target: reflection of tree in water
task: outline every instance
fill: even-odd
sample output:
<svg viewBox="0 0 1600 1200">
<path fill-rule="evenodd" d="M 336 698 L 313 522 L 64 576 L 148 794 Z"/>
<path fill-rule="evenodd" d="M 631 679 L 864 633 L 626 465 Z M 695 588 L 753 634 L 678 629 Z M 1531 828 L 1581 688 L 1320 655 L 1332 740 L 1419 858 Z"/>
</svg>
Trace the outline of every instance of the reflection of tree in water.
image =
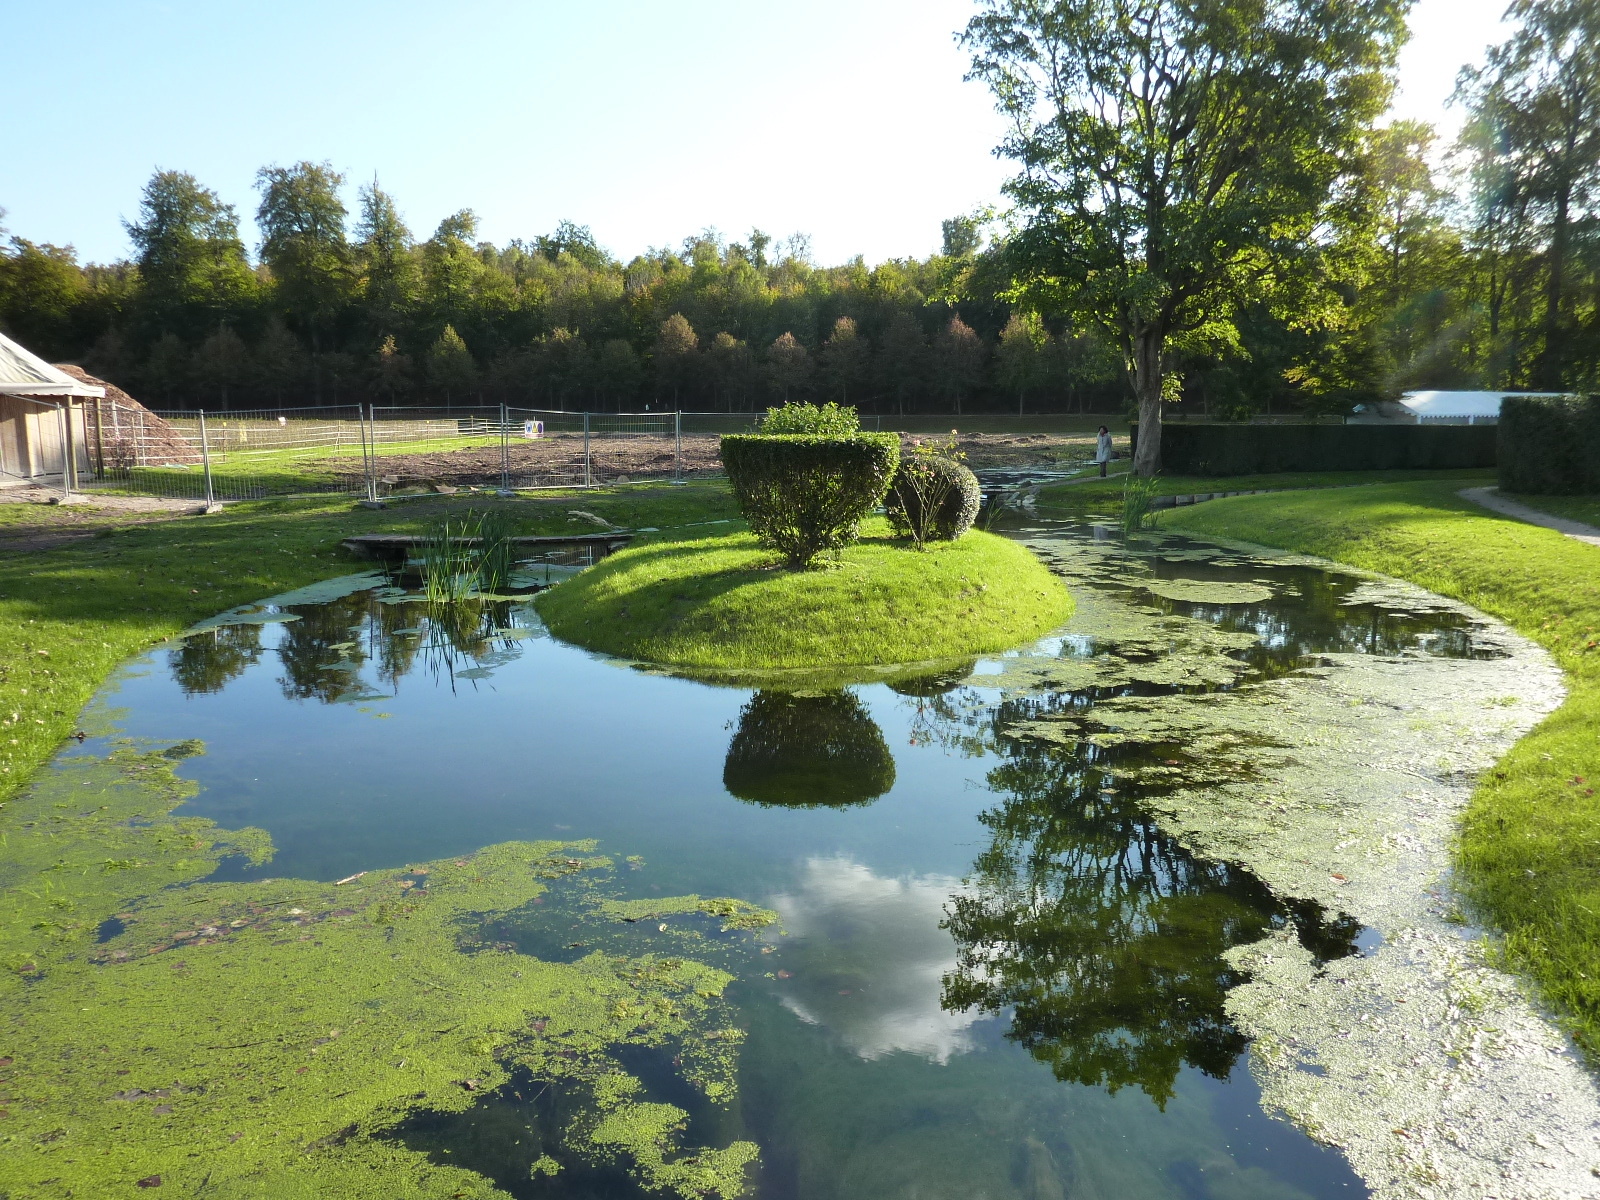
<svg viewBox="0 0 1600 1200">
<path fill-rule="evenodd" d="M 1224 1015 L 1224 996 L 1243 978 L 1221 959 L 1227 948 L 1257 939 L 1281 920 L 1279 907 L 1256 878 L 1235 867 L 1195 860 L 1131 803 L 1100 792 L 1104 784 L 1092 751 L 1072 755 L 1024 745 L 989 775 L 990 786 L 1007 800 L 981 817 L 993 840 L 976 862 L 970 891 L 951 899 L 947 924 L 958 946 L 957 968 L 944 979 L 944 1005 L 951 1010 L 1013 1011 L 1010 1034 L 1065 1081 L 1116 1089 L 1136 1084 L 1161 1106 L 1172 1096 L 1177 1075 L 1186 1064 L 1220 1079 L 1228 1074 L 1247 1042 Z"/>
<path fill-rule="evenodd" d="M 285 696 L 292 700 L 316 699 L 329 704 L 366 694 L 369 690 L 359 675 L 367 656 L 360 636 L 371 602 L 368 593 L 359 593 L 320 604 L 298 605 L 286 609 L 300 619 L 285 623 L 277 651 L 285 673 L 279 680 Z"/>
<path fill-rule="evenodd" d="M 232 680 L 239 676 L 261 656 L 260 626 L 255 624 L 222 625 L 188 637 L 168 655 L 169 668 L 174 680 L 186 695 L 218 693 Z"/>
<path fill-rule="evenodd" d="M 766 805 L 797 807 L 846 806 L 871 802 L 891 789 L 895 779 L 895 763 L 881 731 L 857 697 L 846 690 L 810 696 L 759 690 L 742 710 L 739 725 L 727 752 L 723 779 L 725 788 L 739 799 Z"/>
</svg>

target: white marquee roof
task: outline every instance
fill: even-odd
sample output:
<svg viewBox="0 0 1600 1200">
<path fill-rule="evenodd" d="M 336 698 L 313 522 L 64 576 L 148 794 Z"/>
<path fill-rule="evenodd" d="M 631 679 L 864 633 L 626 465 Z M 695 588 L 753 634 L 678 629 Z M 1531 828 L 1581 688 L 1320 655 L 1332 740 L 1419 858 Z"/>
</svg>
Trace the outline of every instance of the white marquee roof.
<svg viewBox="0 0 1600 1200">
<path fill-rule="evenodd" d="M 0 332 L 0 394 L 46 397 L 101 397 L 105 395 L 105 388 L 81 383 L 37 356 Z"/>
<path fill-rule="evenodd" d="M 1475 417 L 1498 416 L 1503 398 L 1515 396 L 1550 395 L 1554 393 L 1495 392 L 1482 391 L 1418 391 L 1406 393 L 1400 403 L 1420 417 Z"/>
</svg>

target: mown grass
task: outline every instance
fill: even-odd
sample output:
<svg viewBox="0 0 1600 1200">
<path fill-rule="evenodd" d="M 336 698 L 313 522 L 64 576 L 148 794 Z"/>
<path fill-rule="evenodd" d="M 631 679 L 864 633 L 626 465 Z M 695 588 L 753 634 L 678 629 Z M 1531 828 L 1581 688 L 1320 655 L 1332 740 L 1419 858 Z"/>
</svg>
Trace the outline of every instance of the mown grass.
<svg viewBox="0 0 1600 1200">
<path fill-rule="evenodd" d="M 1530 495 L 1501 492 L 1505 497 L 1519 502 L 1543 512 L 1600 527 L 1600 496 L 1592 495 L 1559 496 L 1551 495 Z"/>
<path fill-rule="evenodd" d="M 1459 481 L 1456 486 L 1479 486 L 1494 482 L 1495 474 L 1492 470 L 1474 471 L 1406 471 L 1316 472 L 1225 477 L 1157 475 L 1154 495 L 1163 496 L 1234 491 L 1342 487 L 1369 484 L 1446 479 Z M 1050 485 L 1040 489 L 1037 503 L 1041 511 L 1104 514 L 1121 512 L 1128 463 L 1119 461 L 1106 479 Z"/>
<path fill-rule="evenodd" d="M 1060 583 L 1025 547 L 979 530 L 921 552 L 889 537 L 886 521 L 872 520 L 862 540 L 808 571 L 788 571 L 747 532 L 692 540 L 657 541 L 630 548 L 540 596 L 536 606 L 558 637 L 621 656 L 674 665 L 712 669 L 819 668 L 910 662 L 998 651 L 1040 636 L 1069 617 L 1073 600 Z"/>
<path fill-rule="evenodd" d="M 236 605 L 370 566 L 339 549 L 341 539 L 362 532 L 421 532 L 442 514 L 467 509 L 505 509 L 514 514 L 522 534 L 589 532 L 596 527 L 569 519 L 569 509 L 588 510 L 621 526 L 677 526 L 735 516 L 736 510 L 724 485 L 612 488 L 503 501 L 485 495 L 429 498 L 378 511 L 360 509 L 346 500 L 275 501 L 234 506 L 220 514 L 114 528 L 95 538 L 50 550 L 0 553 L 0 801 L 17 789 L 73 733 L 80 710 L 112 670 L 129 657 L 182 631 L 197 620 Z M 12 529 L 25 522 L 47 528 L 71 514 L 48 506 L 0 505 L 0 518 Z"/>
<path fill-rule="evenodd" d="M 1406 579 L 1500 617 L 1550 651 L 1566 672 L 1571 692 L 1563 706 L 1514 747 L 1479 783 L 1461 825 L 1458 847 L 1460 883 L 1479 914 L 1503 933 L 1506 960 L 1535 979 L 1546 997 L 1568 1017 L 1576 1039 L 1593 1061 L 1600 1061 L 1600 550 L 1557 533 L 1494 515 L 1455 495 L 1456 484 L 1415 484 L 1235 499 L 1175 511 L 1164 518 L 1165 526 L 1307 552 Z"/>
</svg>

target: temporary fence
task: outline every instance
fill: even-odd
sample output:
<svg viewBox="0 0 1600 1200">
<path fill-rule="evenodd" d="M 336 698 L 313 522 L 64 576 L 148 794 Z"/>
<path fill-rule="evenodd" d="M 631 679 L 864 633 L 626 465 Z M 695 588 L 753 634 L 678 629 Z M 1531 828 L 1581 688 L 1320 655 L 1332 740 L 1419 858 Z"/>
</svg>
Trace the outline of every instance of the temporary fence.
<svg viewBox="0 0 1600 1200">
<path fill-rule="evenodd" d="M 722 473 L 711 426 L 729 422 L 726 414 L 568 412 L 496 406 L 455 409 L 447 413 L 356 405 L 221 413 L 112 409 L 87 432 L 93 477 L 82 481 L 86 488 L 213 502 L 323 493 L 357 494 L 373 499 L 400 492 L 489 487 L 503 490 L 586 487 L 705 478 Z"/>
</svg>

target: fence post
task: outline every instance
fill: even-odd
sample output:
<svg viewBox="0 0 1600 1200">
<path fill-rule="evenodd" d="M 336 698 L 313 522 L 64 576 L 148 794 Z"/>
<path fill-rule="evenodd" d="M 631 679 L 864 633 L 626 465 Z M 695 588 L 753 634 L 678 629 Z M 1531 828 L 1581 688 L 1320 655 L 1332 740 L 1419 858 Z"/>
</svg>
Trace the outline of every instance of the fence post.
<svg viewBox="0 0 1600 1200">
<path fill-rule="evenodd" d="M 509 491 L 509 452 L 508 429 L 508 415 L 507 406 L 502 402 L 499 407 L 500 413 L 501 482 L 501 491 Z"/>
<path fill-rule="evenodd" d="M 363 443 L 363 451 L 366 499 L 370 504 L 377 504 L 376 482 L 376 455 L 375 410 L 369 412 L 369 405 L 358 404 L 358 419 L 360 420 Z"/>
<path fill-rule="evenodd" d="M 70 469 L 71 465 L 72 445 L 70 437 L 71 420 L 69 411 L 70 397 L 57 407 L 62 458 L 62 484 L 63 500 L 69 500 L 72 494 Z"/>
<path fill-rule="evenodd" d="M 199 409 L 199 429 L 201 442 L 203 470 L 204 474 L 205 505 L 208 512 L 215 504 L 209 449 L 208 433 L 205 412 Z"/>
<path fill-rule="evenodd" d="M 674 483 L 682 483 L 682 447 L 681 410 L 675 412 L 675 462 Z"/>
<path fill-rule="evenodd" d="M 590 415 L 587 411 L 584 413 L 583 428 L 584 472 L 584 488 L 592 488 L 592 479 L 590 445 Z"/>
</svg>

